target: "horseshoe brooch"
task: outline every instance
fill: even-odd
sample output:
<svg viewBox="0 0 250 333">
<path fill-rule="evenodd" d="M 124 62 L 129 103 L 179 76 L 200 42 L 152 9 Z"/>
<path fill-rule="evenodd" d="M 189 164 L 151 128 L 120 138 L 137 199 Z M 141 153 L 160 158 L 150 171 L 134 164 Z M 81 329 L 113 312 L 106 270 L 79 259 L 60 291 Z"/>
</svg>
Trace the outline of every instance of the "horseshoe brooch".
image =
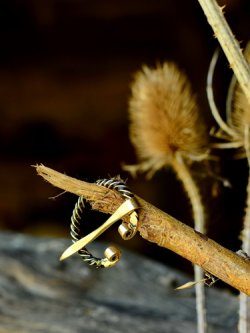
<svg viewBox="0 0 250 333">
<path fill-rule="evenodd" d="M 121 256 L 120 250 L 113 246 L 109 246 L 104 252 L 104 258 L 98 258 L 92 255 L 86 246 L 94 240 L 117 221 L 127 214 L 129 214 L 129 223 L 122 222 L 118 229 L 120 236 L 125 240 L 131 239 L 136 233 L 138 226 L 138 212 L 137 214 L 138 205 L 132 192 L 120 178 L 113 178 L 109 179 L 101 179 L 96 182 L 97 185 L 106 187 L 117 191 L 125 200 L 113 214 L 101 226 L 86 236 L 81 239 L 83 221 L 82 216 L 86 208 L 84 198 L 80 196 L 73 210 L 71 218 L 70 233 L 73 243 L 70 247 L 65 250 L 59 260 L 63 260 L 77 252 L 82 257 L 83 261 L 91 266 L 95 266 L 96 268 L 111 267 L 115 265 L 119 260 Z"/>
</svg>

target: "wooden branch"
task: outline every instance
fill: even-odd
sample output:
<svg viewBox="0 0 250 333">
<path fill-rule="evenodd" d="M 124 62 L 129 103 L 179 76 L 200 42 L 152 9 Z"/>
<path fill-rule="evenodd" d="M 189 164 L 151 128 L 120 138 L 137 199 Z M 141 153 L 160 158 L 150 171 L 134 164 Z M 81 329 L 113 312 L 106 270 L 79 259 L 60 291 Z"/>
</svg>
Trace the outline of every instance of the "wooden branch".
<svg viewBox="0 0 250 333">
<path fill-rule="evenodd" d="M 136 197 L 140 206 L 139 215 L 139 232 L 144 239 L 157 244 L 174 252 L 195 264 L 200 266 L 205 270 L 232 286 L 250 296 L 250 263 L 246 260 L 231 251 L 224 248 L 209 238 L 158 209 L 137 196 Z M 110 214 L 116 210 L 123 201 L 122 197 L 115 191 L 94 184 L 81 181 L 58 172 L 42 165 L 37 165 L 36 168 L 38 174 L 51 184 L 64 190 L 83 197 L 90 202 L 93 209 Z"/>
</svg>

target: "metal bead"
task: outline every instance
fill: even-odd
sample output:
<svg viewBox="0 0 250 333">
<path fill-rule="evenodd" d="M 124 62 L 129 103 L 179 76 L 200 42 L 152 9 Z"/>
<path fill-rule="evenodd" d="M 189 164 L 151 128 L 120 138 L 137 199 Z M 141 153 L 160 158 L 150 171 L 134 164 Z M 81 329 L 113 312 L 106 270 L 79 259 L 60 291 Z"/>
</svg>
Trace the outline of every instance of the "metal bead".
<svg viewBox="0 0 250 333">
<path fill-rule="evenodd" d="M 121 237 L 125 240 L 131 239 L 133 236 L 133 232 L 131 232 L 131 229 L 129 229 L 128 225 L 124 223 L 123 223 L 119 226 L 118 231 Z"/>
<path fill-rule="evenodd" d="M 104 254 L 107 259 L 112 262 L 117 261 L 120 259 L 121 255 L 120 249 L 119 251 L 116 247 L 113 246 L 108 247 L 105 251 Z"/>
</svg>

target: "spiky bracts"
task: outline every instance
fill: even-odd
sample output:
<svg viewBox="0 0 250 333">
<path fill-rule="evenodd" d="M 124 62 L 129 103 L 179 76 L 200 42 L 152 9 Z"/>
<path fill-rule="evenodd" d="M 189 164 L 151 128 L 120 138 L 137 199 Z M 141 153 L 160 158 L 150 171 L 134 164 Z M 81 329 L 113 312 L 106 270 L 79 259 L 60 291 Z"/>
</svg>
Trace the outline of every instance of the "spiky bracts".
<svg viewBox="0 0 250 333">
<path fill-rule="evenodd" d="M 199 112 L 195 96 L 192 92 L 190 83 L 185 75 L 172 63 L 164 63 L 163 65 L 159 65 L 155 68 L 149 68 L 145 66 L 135 76 L 134 82 L 131 87 L 132 93 L 129 103 L 130 131 L 130 138 L 136 150 L 139 161 L 138 165 L 133 167 L 139 171 L 146 171 L 152 174 L 162 167 L 171 164 L 172 159 L 179 155 L 193 159 L 198 159 L 206 154 L 207 144 L 207 137 L 204 126 L 200 118 Z"/>
</svg>

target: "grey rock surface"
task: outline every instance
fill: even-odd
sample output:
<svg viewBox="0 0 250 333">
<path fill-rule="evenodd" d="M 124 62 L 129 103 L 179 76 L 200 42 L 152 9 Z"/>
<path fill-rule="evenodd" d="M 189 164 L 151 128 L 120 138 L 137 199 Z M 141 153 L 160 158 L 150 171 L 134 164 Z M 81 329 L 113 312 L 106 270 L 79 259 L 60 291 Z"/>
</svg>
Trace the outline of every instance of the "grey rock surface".
<svg viewBox="0 0 250 333">
<path fill-rule="evenodd" d="M 70 240 L 50 238 L 37 238 L 19 234 L 3 233 L 0 236 L 0 333 L 95 333 L 147 333 L 151 332 L 158 333 L 192 333 L 196 332 L 196 318 L 194 289 L 189 289 L 182 291 L 176 291 L 175 287 L 189 281 L 189 278 L 176 271 L 161 264 L 137 255 L 124 251 L 121 261 L 114 268 L 106 269 L 97 269 L 87 266 L 77 254 L 63 262 L 59 262 L 58 258 L 64 249 L 70 244 Z M 207 307 L 210 333 L 237 332 L 237 298 L 229 293 L 213 288 L 207 288 L 208 302 Z M 104 246 L 95 242 L 95 248 L 102 252 Z"/>
</svg>

